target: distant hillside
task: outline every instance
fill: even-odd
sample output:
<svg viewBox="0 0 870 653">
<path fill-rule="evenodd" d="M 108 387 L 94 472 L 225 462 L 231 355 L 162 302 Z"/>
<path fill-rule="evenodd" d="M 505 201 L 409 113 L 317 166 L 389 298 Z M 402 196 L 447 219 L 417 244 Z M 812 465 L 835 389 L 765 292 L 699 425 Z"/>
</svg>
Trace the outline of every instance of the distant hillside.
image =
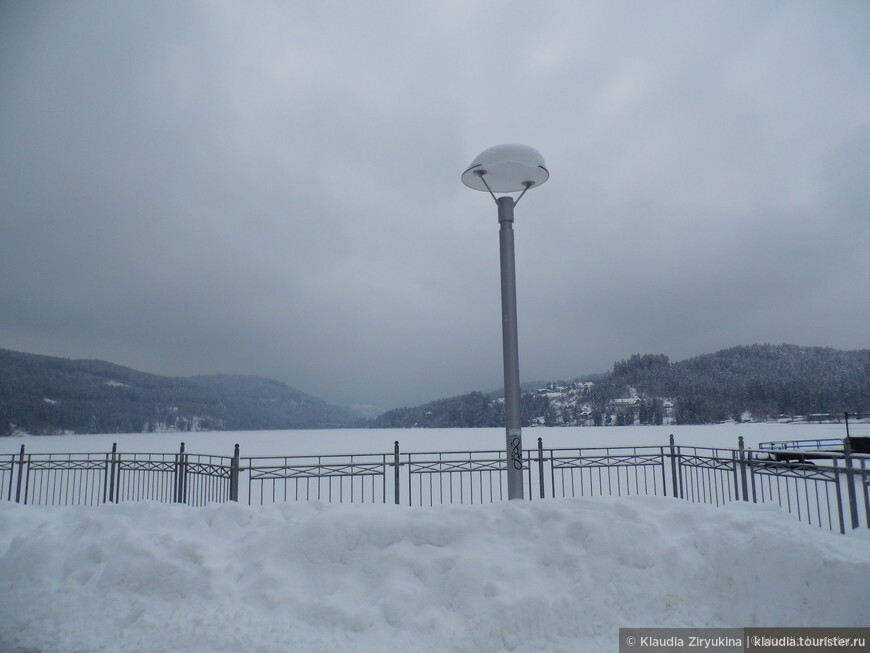
<svg viewBox="0 0 870 653">
<path fill-rule="evenodd" d="M 737 347 L 671 364 L 666 355 L 634 355 L 615 364 L 610 372 L 562 381 L 523 384 L 522 412 L 525 425 L 689 424 L 802 416 L 812 419 L 838 419 L 845 410 L 857 415 L 870 413 L 870 350 L 850 351 L 787 345 Z M 242 375 L 217 375 L 180 378 L 160 377 L 98 360 L 73 360 L 0 350 L 0 436 L 22 432 L 36 434 L 138 432 L 177 430 L 245 430 L 342 427 L 360 424 L 356 414 L 273 380 Z M 496 427 L 504 424 L 504 405 L 500 394 L 475 392 L 414 407 L 397 408 L 362 423 L 372 427 Z"/>
<path fill-rule="evenodd" d="M 523 383 L 523 424 L 557 425 L 689 424 L 751 419 L 759 421 L 797 416 L 813 419 L 837 419 L 846 411 L 856 414 L 870 413 L 870 350 L 849 351 L 788 345 L 755 345 L 728 349 L 675 363 L 663 355 L 636 355 L 614 364 L 611 372 L 562 381 L 539 383 L 537 389 Z M 502 401 L 497 394 L 472 393 L 413 407 L 392 410 L 371 421 L 375 427 L 453 426 L 501 426 L 504 422 Z"/>
<path fill-rule="evenodd" d="M 503 399 L 478 392 L 474 392 L 463 395 L 434 401 L 421 406 L 399 408 L 391 410 L 369 421 L 369 425 L 374 428 L 407 428 L 420 427 L 437 428 L 460 427 L 465 428 L 502 426 L 504 422 L 504 408 Z M 527 424 L 538 415 L 546 411 L 549 405 L 548 400 L 533 393 L 523 393 L 521 411 L 524 424 Z"/>
<path fill-rule="evenodd" d="M 20 432 L 35 434 L 139 432 L 174 430 L 245 430 L 340 427 L 351 423 L 356 419 L 348 411 L 303 393 L 277 381 L 250 376 L 219 375 L 176 378 L 151 375 L 102 361 L 92 360 L 74 360 L 29 354 L 0 349 L 0 436 Z"/>
</svg>

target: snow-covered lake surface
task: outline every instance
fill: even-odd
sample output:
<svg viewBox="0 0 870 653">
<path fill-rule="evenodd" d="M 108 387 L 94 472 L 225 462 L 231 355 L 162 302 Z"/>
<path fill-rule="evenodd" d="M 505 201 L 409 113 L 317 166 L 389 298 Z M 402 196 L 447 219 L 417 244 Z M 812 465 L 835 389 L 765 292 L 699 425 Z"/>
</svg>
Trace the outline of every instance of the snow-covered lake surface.
<svg viewBox="0 0 870 653">
<path fill-rule="evenodd" d="M 173 433 L 40 436 L 0 438 L 0 453 L 16 453 L 23 443 L 30 453 L 109 452 L 116 441 L 120 451 L 175 452 L 183 440 L 188 452 L 232 456 L 234 444 L 239 443 L 242 456 L 280 456 L 393 452 L 394 441 L 399 441 L 402 451 L 444 451 L 499 450 L 505 446 L 505 432 L 500 428 L 477 429 L 359 429 Z M 539 436 L 545 448 L 667 445 L 669 435 L 673 433 L 677 444 L 710 447 L 736 448 L 738 437 L 743 436 L 746 446 L 753 447 L 760 441 L 834 438 L 845 437 L 845 426 L 841 424 L 807 424 L 746 423 L 697 426 L 692 425 L 604 427 L 527 428 L 523 430 L 523 444 L 526 449 L 536 448 Z M 850 428 L 851 435 L 870 435 L 870 423 L 855 423 Z"/>
<path fill-rule="evenodd" d="M 802 524 L 776 507 L 739 503 L 715 507 L 656 497 L 565 499 L 426 508 L 389 505 L 280 504 L 252 507 L 230 503 L 199 508 L 146 502 L 88 507 L 42 507 L 0 502 L 0 649 L 3 653 L 178 652 L 392 651 L 467 652 L 531 651 L 562 652 L 617 651 L 619 627 L 865 626 L 870 623 L 870 529 L 860 529 L 844 536 Z M 407 451 L 501 448 L 503 430 L 316 431 L 2 438 L 2 452 L 15 452 L 23 442 L 29 451 L 105 451 L 116 441 L 123 450 L 174 451 L 183 438 L 189 451 L 224 453 L 239 441 L 244 456 L 391 451 L 394 439 Z M 648 427 L 524 430 L 527 448 L 542 436 L 546 447 L 663 444 L 672 431 L 680 444 L 734 447 L 739 434 L 751 445 L 763 440 L 842 437 L 843 426 L 724 425 L 712 427 Z"/>
</svg>

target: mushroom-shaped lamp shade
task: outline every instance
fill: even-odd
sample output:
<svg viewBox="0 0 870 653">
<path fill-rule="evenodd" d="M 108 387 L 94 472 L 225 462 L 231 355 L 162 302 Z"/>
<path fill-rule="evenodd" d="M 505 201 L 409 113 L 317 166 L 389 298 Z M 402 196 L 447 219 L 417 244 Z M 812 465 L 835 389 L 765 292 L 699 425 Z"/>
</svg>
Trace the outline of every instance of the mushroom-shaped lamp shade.
<svg viewBox="0 0 870 653">
<path fill-rule="evenodd" d="M 477 156 L 469 167 L 462 175 L 461 181 L 470 188 L 481 191 L 502 192 L 500 193 L 523 191 L 530 187 L 543 184 L 550 177 L 542 156 L 535 148 L 523 145 L 510 144 L 491 147 Z"/>
</svg>

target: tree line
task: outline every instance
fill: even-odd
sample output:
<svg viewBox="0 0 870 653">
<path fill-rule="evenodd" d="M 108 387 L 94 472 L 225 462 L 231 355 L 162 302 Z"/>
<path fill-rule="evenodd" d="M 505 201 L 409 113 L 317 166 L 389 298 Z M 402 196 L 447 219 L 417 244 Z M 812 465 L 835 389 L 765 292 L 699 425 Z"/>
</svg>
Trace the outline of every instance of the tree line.
<svg viewBox="0 0 870 653">
<path fill-rule="evenodd" d="M 673 400 L 676 422 L 681 423 L 712 423 L 739 419 L 748 412 L 756 420 L 798 415 L 838 416 L 847 411 L 856 414 L 864 414 L 870 411 L 870 350 L 846 351 L 827 348 L 786 345 L 754 345 L 736 347 L 670 364 L 666 356 L 635 355 L 614 365 L 610 383 L 620 388 L 634 387 L 642 397 L 668 397 Z"/>
<path fill-rule="evenodd" d="M 705 424 L 750 418 L 759 421 L 788 416 L 806 416 L 810 419 L 837 419 L 846 411 L 858 415 L 870 413 L 870 350 L 845 351 L 828 348 L 768 344 L 736 347 L 674 363 L 662 354 L 637 354 L 616 362 L 610 372 L 548 383 L 543 388 L 522 393 L 523 424 L 564 425 L 599 425 L 662 424 L 665 419 L 677 424 Z M 451 427 L 504 426 L 504 410 L 499 395 L 474 392 L 413 407 L 405 407 L 389 411 L 368 422 L 372 427 Z"/>
</svg>

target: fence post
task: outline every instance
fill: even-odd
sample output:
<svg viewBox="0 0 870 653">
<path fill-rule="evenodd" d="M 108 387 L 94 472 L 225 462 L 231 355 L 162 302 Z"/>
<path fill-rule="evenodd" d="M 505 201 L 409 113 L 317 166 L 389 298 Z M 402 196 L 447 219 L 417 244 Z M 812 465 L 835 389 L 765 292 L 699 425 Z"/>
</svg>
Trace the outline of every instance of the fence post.
<svg viewBox="0 0 870 653">
<path fill-rule="evenodd" d="M 837 504 L 839 525 L 841 534 L 845 534 L 844 516 L 843 509 L 842 495 L 840 483 L 840 474 L 837 463 L 837 458 L 832 458 L 831 460 L 833 464 L 834 470 L 835 485 Z"/>
<path fill-rule="evenodd" d="M 108 452 L 106 455 L 106 462 L 103 482 L 103 504 L 109 501 L 109 495 L 110 479 L 112 471 L 112 453 Z"/>
<path fill-rule="evenodd" d="M 394 499 L 395 505 L 400 505 L 400 452 L 399 441 L 394 441 Z"/>
<path fill-rule="evenodd" d="M 533 500 L 534 496 L 532 489 L 532 467 L 533 457 L 530 449 L 527 457 L 528 465 L 527 469 L 528 487 L 528 500 Z M 526 494 L 524 490 L 523 498 L 525 498 Z M 525 482 L 523 486 L 525 489 Z"/>
<path fill-rule="evenodd" d="M 750 450 L 748 454 L 749 476 L 750 476 L 751 486 L 752 502 L 757 504 L 757 494 L 755 476 L 755 464 L 752 450 Z"/>
<path fill-rule="evenodd" d="M 538 437 L 538 456 L 539 478 L 539 493 L 541 499 L 545 498 L 544 466 L 543 449 L 542 438 Z"/>
<path fill-rule="evenodd" d="M 861 482 L 865 511 L 865 523 L 868 529 L 870 526 L 870 493 L 868 493 L 868 488 L 870 488 L 870 478 L 868 478 L 868 471 L 866 465 L 866 459 L 862 457 L 860 461 L 861 467 Z"/>
<path fill-rule="evenodd" d="M 674 497 L 678 498 L 677 473 L 677 467 L 675 451 L 675 445 L 674 436 L 672 433 L 669 437 L 669 443 L 672 474 L 672 492 Z"/>
<path fill-rule="evenodd" d="M 107 464 L 106 485 L 104 493 L 104 503 L 109 502 L 115 502 L 115 496 L 117 449 L 117 443 L 114 442 L 110 453 L 107 457 Z"/>
<path fill-rule="evenodd" d="M 176 457 L 176 467 L 175 471 L 176 479 L 175 503 L 186 503 L 187 495 L 186 480 L 186 464 L 185 443 L 181 442 L 179 452 Z"/>
<path fill-rule="evenodd" d="M 17 479 L 16 492 L 16 496 L 15 500 L 17 504 L 20 502 L 21 495 L 21 491 L 23 476 L 24 461 L 25 453 L 25 445 L 22 444 L 20 448 L 19 459 L 19 465 Z M 25 504 L 26 502 L 26 496 L 25 498 Z"/>
<path fill-rule="evenodd" d="M 240 447 L 238 443 L 235 443 L 234 452 L 230 470 L 230 501 L 238 502 L 239 481 L 240 463 Z"/>
<path fill-rule="evenodd" d="M 858 511 L 857 500 L 854 482 L 854 475 L 852 455 L 851 441 L 848 435 L 843 441 L 844 458 L 846 474 L 847 488 L 850 506 L 850 513 L 852 529 L 858 528 Z"/>
<path fill-rule="evenodd" d="M 738 436 L 738 449 L 741 483 L 742 501 L 749 502 L 748 492 L 748 488 L 746 468 L 745 449 L 745 445 L 743 436 Z"/>
</svg>

